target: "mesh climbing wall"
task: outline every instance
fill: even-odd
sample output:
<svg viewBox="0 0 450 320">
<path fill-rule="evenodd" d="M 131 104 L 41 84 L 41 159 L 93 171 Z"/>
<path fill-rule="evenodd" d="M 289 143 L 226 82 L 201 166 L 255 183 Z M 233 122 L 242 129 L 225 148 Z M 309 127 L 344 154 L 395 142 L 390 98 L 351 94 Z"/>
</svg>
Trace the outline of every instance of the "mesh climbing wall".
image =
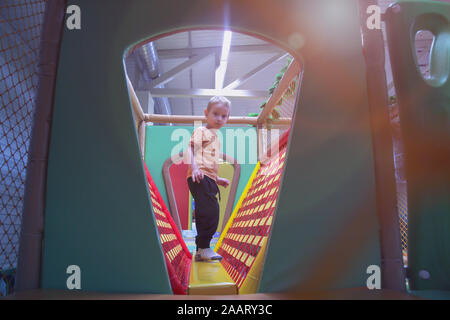
<svg viewBox="0 0 450 320">
<path fill-rule="evenodd" d="M 284 165 L 286 154 L 286 142 L 280 144 L 280 152 L 264 165 L 259 170 L 253 181 L 251 186 L 226 235 L 223 240 L 218 252 L 225 258 L 222 261 L 224 267 L 240 289 L 255 259 L 261 248 L 263 238 L 268 236 L 271 228 L 281 176 Z"/>
<path fill-rule="evenodd" d="M 272 224 L 280 182 L 286 156 L 287 143 L 290 125 L 273 127 L 269 123 L 260 131 L 261 147 L 261 155 L 260 160 L 262 164 L 253 181 L 238 211 L 217 252 L 224 257 L 222 261 L 223 266 L 239 288 L 241 288 L 261 249 L 264 242 L 263 240 L 268 237 Z M 291 64 L 279 84 L 278 90 L 282 90 L 281 97 L 277 102 L 275 108 L 281 118 L 293 118 L 296 102 L 297 92 L 300 86 L 301 69 L 298 64 Z"/>
<path fill-rule="evenodd" d="M 0 0 L 0 295 L 6 295 L 12 292 L 14 288 L 14 281 L 19 249 L 19 241 L 23 206 L 24 190 L 29 147 L 38 78 L 37 74 L 39 57 L 41 32 L 45 7 L 45 1 L 33 0 Z"/>
</svg>

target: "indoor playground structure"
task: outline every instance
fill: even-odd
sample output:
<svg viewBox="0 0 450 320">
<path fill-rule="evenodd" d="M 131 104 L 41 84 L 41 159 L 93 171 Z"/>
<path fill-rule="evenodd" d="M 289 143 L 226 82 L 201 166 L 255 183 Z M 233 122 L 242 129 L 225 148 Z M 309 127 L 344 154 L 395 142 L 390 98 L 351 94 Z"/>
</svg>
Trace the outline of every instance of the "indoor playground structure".
<svg viewBox="0 0 450 320">
<path fill-rule="evenodd" d="M 127 295 L 138 294 L 169 298 L 173 295 L 236 295 L 289 297 L 409 299 L 415 297 L 450 300 L 450 5 L 447 1 L 305 0 L 170 0 L 166 1 L 48 0 L 0 1 L 0 181 L 0 296 L 45 298 L 49 291 L 64 298 L 78 292 Z M 221 261 L 196 262 L 189 233 L 195 231 L 195 204 L 185 181 L 188 165 L 182 161 L 186 144 L 173 151 L 177 142 L 172 139 L 175 130 L 184 130 L 188 137 L 204 116 L 179 116 L 149 113 L 141 106 L 124 61 L 143 44 L 188 30 L 229 30 L 262 39 L 286 51 L 290 57 L 259 114 L 245 117 L 231 116 L 226 126 L 221 129 L 223 152 L 218 175 L 231 180 L 227 189 L 220 187 L 220 218 L 214 250 L 224 257 Z M 427 77 L 421 72 L 415 47 L 416 34 L 424 29 L 433 35 Z M 246 159 L 236 156 L 237 142 L 243 133 L 255 146 L 248 146 Z M 386 5 L 377 28 L 371 8 Z M 238 90 L 211 90 L 211 96 L 243 93 Z M 392 87 L 386 82 L 386 60 L 394 77 Z M 387 98 L 390 89 L 395 90 L 395 98 Z M 399 113 L 392 116 L 393 104 Z"/>
</svg>

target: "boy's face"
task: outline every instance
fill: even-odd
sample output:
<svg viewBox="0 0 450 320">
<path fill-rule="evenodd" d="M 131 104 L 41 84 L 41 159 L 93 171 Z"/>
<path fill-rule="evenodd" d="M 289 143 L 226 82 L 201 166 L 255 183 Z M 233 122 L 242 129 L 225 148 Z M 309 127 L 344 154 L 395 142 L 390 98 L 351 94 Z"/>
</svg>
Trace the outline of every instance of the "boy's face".
<svg viewBox="0 0 450 320">
<path fill-rule="evenodd" d="M 209 128 L 216 129 L 220 129 L 227 121 L 229 117 L 229 108 L 225 105 L 221 103 L 216 103 L 212 105 L 211 105 L 209 110 L 207 109 L 204 110 L 207 126 Z"/>
</svg>

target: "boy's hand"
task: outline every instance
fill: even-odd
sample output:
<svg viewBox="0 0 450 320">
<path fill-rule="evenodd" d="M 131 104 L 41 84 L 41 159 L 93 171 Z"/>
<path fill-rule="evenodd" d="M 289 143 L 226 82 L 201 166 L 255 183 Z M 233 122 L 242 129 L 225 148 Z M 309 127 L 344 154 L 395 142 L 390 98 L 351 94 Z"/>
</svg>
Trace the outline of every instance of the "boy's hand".
<svg viewBox="0 0 450 320">
<path fill-rule="evenodd" d="M 194 169 L 193 171 L 192 169 L 192 173 L 191 175 L 193 182 L 201 183 L 199 182 L 203 179 L 204 175 L 199 169 Z"/>
<path fill-rule="evenodd" d="M 230 181 L 228 179 L 224 178 L 217 177 L 217 181 L 216 179 L 217 184 L 222 186 L 226 188 L 230 183 Z"/>
</svg>

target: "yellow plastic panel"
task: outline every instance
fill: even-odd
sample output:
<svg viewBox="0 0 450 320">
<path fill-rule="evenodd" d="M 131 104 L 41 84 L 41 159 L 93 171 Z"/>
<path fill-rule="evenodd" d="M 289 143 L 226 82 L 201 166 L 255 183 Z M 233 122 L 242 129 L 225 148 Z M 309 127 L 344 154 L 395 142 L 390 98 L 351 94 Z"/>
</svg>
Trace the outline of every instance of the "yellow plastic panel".
<svg viewBox="0 0 450 320">
<path fill-rule="evenodd" d="M 193 260 L 191 265 L 190 280 L 188 291 L 188 295 L 220 295 L 237 294 L 238 290 L 236 285 L 229 275 L 226 272 L 221 263 L 217 261 L 197 262 Z"/>
<path fill-rule="evenodd" d="M 219 249 L 221 244 L 233 221 L 233 220 L 247 195 L 248 191 L 250 188 L 260 167 L 260 162 L 258 162 L 243 192 L 242 193 L 240 198 L 234 209 L 232 214 L 227 223 L 220 236 L 215 248 L 216 252 Z"/>
<path fill-rule="evenodd" d="M 227 221 L 224 221 L 224 218 L 228 200 L 229 198 L 230 188 L 234 173 L 234 166 L 228 163 L 222 163 L 219 165 L 218 176 L 228 179 L 230 181 L 230 185 L 226 188 L 219 186 L 219 188 L 221 196 L 221 200 L 219 201 L 220 211 L 220 215 L 218 227 L 216 231 L 221 232 L 223 228 L 224 225 L 226 225 Z"/>
</svg>

